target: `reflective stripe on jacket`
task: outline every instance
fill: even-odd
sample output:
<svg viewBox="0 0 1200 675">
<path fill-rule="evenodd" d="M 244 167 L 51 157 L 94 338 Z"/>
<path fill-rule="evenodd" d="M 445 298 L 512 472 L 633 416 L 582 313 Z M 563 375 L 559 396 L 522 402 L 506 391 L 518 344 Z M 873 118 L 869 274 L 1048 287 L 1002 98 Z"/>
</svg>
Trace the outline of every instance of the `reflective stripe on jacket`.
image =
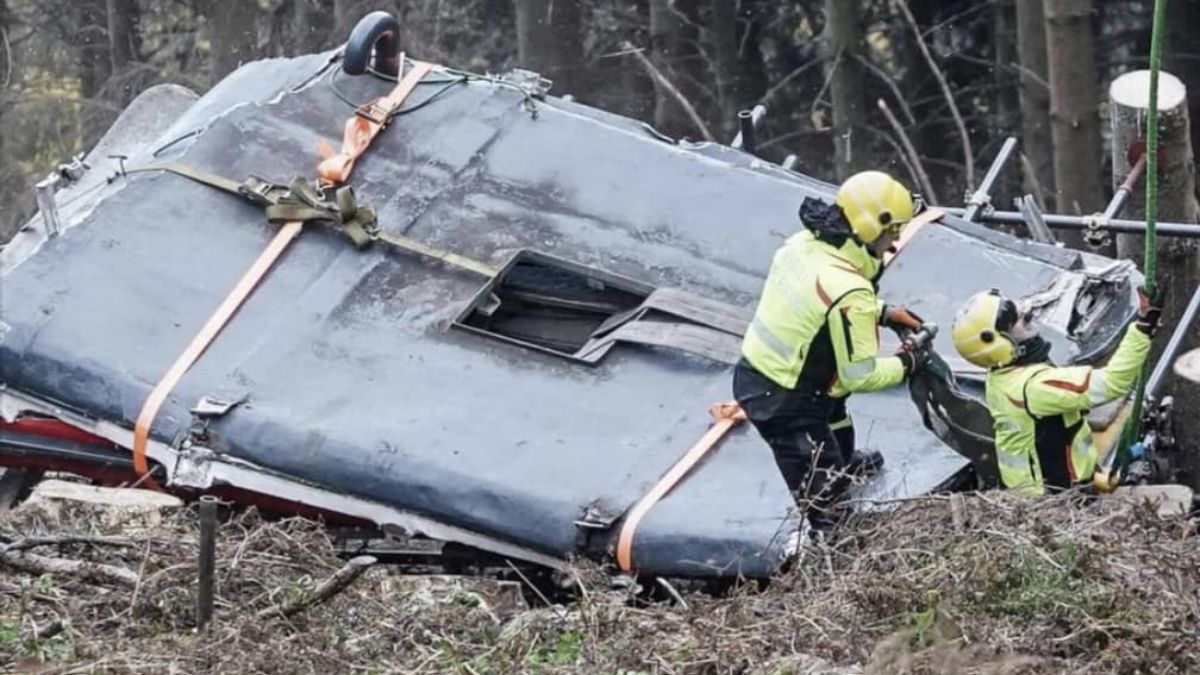
<svg viewBox="0 0 1200 675">
<path fill-rule="evenodd" d="M 1044 363 L 994 369 L 987 374 L 986 400 L 994 421 L 997 463 L 1002 483 L 1008 488 L 1031 494 L 1043 494 L 1047 487 L 1065 488 L 1074 483 L 1090 480 L 1099 458 L 1085 416 L 1090 409 L 1124 395 L 1130 391 L 1150 349 L 1150 338 L 1131 324 L 1107 366 L 1101 369 L 1088 366 L 1055 367 Z"/>
<path fill-rule="evenodd" d="M 793 236 L 776 253 L 753 319 L 744 338 L 742 350 L 745 361 L 766 377 L 787 390 L 810 385 L 838 398 L 856 391 L 872 391 L 893 386 L 903 381 L 903 366 L 897 357 L 878 358 L 878 325 L 881 306 L 866 275 L 876 272 L 879 264 L 861 245 L 849 240 L 838 249 L 817 239 L 806 231 Z M 807 363 L 812 355 L 823 363 Z"/>
</svg>

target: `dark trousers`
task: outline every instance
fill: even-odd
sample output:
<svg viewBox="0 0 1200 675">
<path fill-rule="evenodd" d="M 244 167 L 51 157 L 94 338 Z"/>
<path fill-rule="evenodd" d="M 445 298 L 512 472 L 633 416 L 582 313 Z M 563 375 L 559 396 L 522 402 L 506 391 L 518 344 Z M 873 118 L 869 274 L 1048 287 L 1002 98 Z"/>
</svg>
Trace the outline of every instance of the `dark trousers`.
<svg viewBox="0 0 1200 675">
<path fill-rule="evenodd" d="M 788 487 L 798 499 L 809 499 L 815 508 L 823 509 L 843 494 L 850 484 L 845 468 L 854 450 L 854 431 L 846 410 L 844 398 L 834 399 L 819 391 L 787 390 L 763 376 L 743 360 L 735 366 L 733 388 L 735 397 L 751 422 L 769 446 Z"/>
</svg>

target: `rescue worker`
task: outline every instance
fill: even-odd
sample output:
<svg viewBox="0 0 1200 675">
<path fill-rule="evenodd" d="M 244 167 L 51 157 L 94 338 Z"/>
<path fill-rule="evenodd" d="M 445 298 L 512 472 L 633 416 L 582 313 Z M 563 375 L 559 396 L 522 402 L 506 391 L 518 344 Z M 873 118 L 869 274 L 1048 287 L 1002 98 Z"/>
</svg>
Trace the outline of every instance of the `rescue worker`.
<svg viewBox="0 0 1200 675">
<path fill-rule="evenodd" d="M 1100 456 L 1085 418 L 1090 409 L 1129 393 L 1149 353 L 1152 339 L 1161 321 L 1161 307 L 1139 291 L 1140 302 L 1138 318 L 1127 329 L 1114 355 L 1103 369 L 1084 365 L 1057 367 L 1049 360 L 1050 344 L 1034 329 L 1031 312 L 1021 311 L 1013 301 L 994 289 L 974 295 L 957 313 L 952 326 L 952 339 L 959 354 L 969 362 L 986 369 L 986 401 L 994 421 L 996 452 L 1000 480 L 1005 487 L 1034 495 L 1091 481 Z"/>
<path fill-rule="evenodd" d="M 923 365 L 926 357 L 919 353 L 878 356 L 878 325 L 920 328 L 921 320 L 903 308 L 888 308 L 876 298 L 875 284 L 883 269 L 882 255 L 891 248 L 915 210 L 912 194 L 900 183 L 883 172 L 869 171 L 850 176 L 839 188 L 833 205 L 808 197 L 801 204 L 799 216 L 806 229 L 793 236 L 775 253 L 753 320 L 747 330 L 733 380 L 733 394 L 751 422 L 771 448 L 788 487 L 797 498 L 810 498 L 814 519 L 848 488 L 849 474 L 879 469 L 883 457 L 877 452 L 857 452 L 846 400 L 850 393 L 880 390 L 897 385 Z"/>
</svg>

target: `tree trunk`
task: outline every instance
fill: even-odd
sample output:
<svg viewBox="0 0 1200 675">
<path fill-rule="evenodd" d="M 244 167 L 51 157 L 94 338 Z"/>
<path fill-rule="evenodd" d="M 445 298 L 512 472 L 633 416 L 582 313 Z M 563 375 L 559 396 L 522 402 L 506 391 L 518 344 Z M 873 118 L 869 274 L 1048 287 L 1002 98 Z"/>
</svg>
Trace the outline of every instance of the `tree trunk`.
<svg viewBox="0 0 1200 675">
<path fill-rule="evenodd" d="M 519 59 L 523 66 L 535 70 L 554 82 L 554 90 L 557 94 L 578 93 L 582 84 L 583 74 L 583 42 L 581 29 L 579 0 L 515 0 Z"/>
<path fill-rule="evenodd" d="M 708 27 L 711 39 L 712 60 L 714 67 L 718 98 L 719 122 L 712 126 L 715 134 L 725 142 L 732 138 L 732 130 L 736 125 L 736 116 L 740 107 L 738 85 L 738 32 L 737 20 L 738 0 L 711 0 Z"/>
<path fill-rule="evenodd" d="M 211 83 L 215 84 L 237 68 L 240 64 L 259 57 L 257 28 L 260 16 L 260 11 L 257 3 L 243 0 L 212 0 L 210 7 L 210 15 L 209 26 L 211 50 Z"/>
<path fill-rule="evenodd" d="M 1051 136 L 1053 140 L 1054 170 L 1058 212 L 1079 214 L 1092 213 L 1103 210 L 1105 203 L 1101 180 L 1102 163 L 1102 149 L 1099 125 L 1099 103 L 1092 23 L 1092 0 L 1044 0 L 1044 10 L 1051 111 Z M 1082 237 L 1074 232 L 1060 238 L 1069 246 L 1082 247 Z"/>
<path fill-rule="evenodd" d="M 1189 116 L 1185 86 L 1176 78 L 1164 71 L 1159 77 L 1159 135 L 1158 220 L 1194 223 L 1200 221 L 1200 208 L 1195 195 L 1195 166 L 1189 129 Z M 1143 140 L 1150 80 L 1148 71 L 1135 71 L 1116 79 L 1109 88 L 1113 144 L 1112 155 L 1114 187 L 1123 181 L 1130 171 L 1128 148 Z M 1200 254 L 1195 240 L 1159 238 L 1157 248 L 1158 280 L 1165 294 L 1163 333 L 1171 331 L 1200 282 Z M 1179 386 L 1175 391 L 1177 436 L 1186 443 L 1189 439 L 1200 439 L 1200 416 L 1188 413 L 1200 410 L 1200 391 Z M 1117 244 L 1120 257 L 1132 259 L 1142 268 L 1144 252 L 1144 238 L 1137 235 L 1119 235 Z M 1146 186 L 1143 178 L 1131 194 L 1123 217 L 1144 219 Z M 1186 455 L 1191 463 L 1186 467 L 1194 485 L 1200 478 L 1200 451 Z M 1200 346 L 1200 331 L 1193 331 L 1184 348 Z M 1155 357 L 1165 345 L 1165 338 L 1156 341 Z M 1200 448 L 1195 440 L 1191 440 L 1194 448 Z"/>
<path fill-rule="evenodd" d="M 930 122 L 936 111 L 944 111 L 945 101 L 936 79 L 926 62 L 915 37 L 901 13 L 896 10 L 889 19 L 890 33 L 900 41 L 902 69 L 901 88 L 909 103 L 911 111 L 917 123 L 907 130 L 920 155 L 961 162 L 957 146 L 944 142 L 945 134 L 954 132 L 946 125 Z M 920 27 L 938 24 L 940 0 L 908 0 L 909 9 Z M 943 165 L 930 163 L 924 167 L 938 191 L 944 194 L 951 185 L 957 191 L 961 183 L 961 172 L 951 172 Z"/>
<path fill-rule="evenodd" d="M 1044 196 L 1045 202 L 1042 207 L 1048 211 L 1054 210 L 1054 178 L 1053 149 L 1050 125 L 1050 93 L 1048 85 L 1046 34 L 1042 0 L 1016 0 L 1016 33 L 1020 68 L 1021 150 L 1033 172 L 1023 170 L 1023 190 L 1027 193 Z"/>
<path fill-rule="evenodd" d="M 705 59 L 700 49 L 698 32 L 696 26 L 698 11 L 695 0 L 650 0 L 650 43 L 652 60 L 679 91 L 698 110 L 704 110 L 701 84 L 704 80 Z M 656 81 L 654 119 L 656 128 L 670 136 L 696 135 L 694 126 L 675 97 Z"/>
<path fill-rule="evenodd" d="M 865 138 L 858 142 L 856 136 L 863 125 L 864 116 L 862 82 L 863 76 L 861 62 L 863 38 L 860 17 L 860 0 L 826 0 L 826 38 L 830 88 L 833 104 L 833 125 L 836 173 L 839 180 L 843 180 L 862 168 L 868 158 L 863 155 L 866 148 Z"/>
<path fill-rule="evenodd" d="M 1013 68 L 1015 61 L 1015 20 L 1014 1 L 1002 0 L 993 5 L 993 49 L 996 113 L 992 140 L 998 142 L 1011 135 L 1017 135 L 1019 128 L 1019 86 Z M 1002 173 L 991 193 L 997 204 L 1016 196 L 1019 185 L 1016 171 L 1007 171 Z M 1021 0 L 1015 0 L 1018 5 Z"/>
<path fill-rule="evenodd" d="M 0 0 L 0 55 L 0 129 L 8 129 L 5 118 L 9 104 L 9 88 L 15 79 L 14 67 L 9 58 L 10 50 L 5 47 L 11 43 L 12 33 L 12 20 L 8 9 L 7 0 Z M 16 228 L 15 217 L 15 204 L 10 202 L 11 183 L 13 179 L 9 167 L 14 163 L 14 159 L 8 157 L 5 150 L 5 133 L 0 133 L 0 245 L 6 243 L 11 232 Z"/>
<path fill-rule="evenodd" d="M 116 102 L 123 106 L 132 100 L 140 90 L 140 76 L 130 68 L 140 60 L 140 37 L 139 30 L 140 16 L 136 0 L 106 0 L 107 27 L 109 52 L 113 74 L 116 78 L 109 96 Z"/>
<path fill-rule="evenodd" d="M 1200 54 L 1200 38 L 1197 34 L 1197 27 L 1200 27 L 1200 0 L 1175 0 L 1167 3 L 1167 18 L 1166 43 L 1164 47 L 1164 68 L 1178 76 L 1181 81 L 1192 86 L 1194 92 L 1200 89 L 1200 59 L 1195 55 Z M 1189 100 L 1189 115 L 1191 126 L 1191 138 L 1200 140 L 1200 96 L 1194 95 Z"/>
<path fill-rule="evenodd" d="M 107 11 L 106 0 L 83 0 L 78 7 L 80 12 L 80 25 L 74 34 L 72 42 L 77 49 L 81 97 L 86 100 L 96 98 L 111 76 L 112 62 L 107 39 Z"/>
</svg>

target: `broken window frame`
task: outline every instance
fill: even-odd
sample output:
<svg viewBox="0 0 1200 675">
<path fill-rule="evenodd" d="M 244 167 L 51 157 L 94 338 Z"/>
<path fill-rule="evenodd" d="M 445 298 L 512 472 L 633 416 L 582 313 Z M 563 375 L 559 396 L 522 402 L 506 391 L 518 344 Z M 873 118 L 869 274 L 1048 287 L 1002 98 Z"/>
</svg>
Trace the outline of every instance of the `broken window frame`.
<svg viewBox="0 0 1200 675">
<path fill-rule="evenodd" d="M 596 366 L 617 342 L 611 341 L 598 345 L 592 344 L 597 337 L 628 319 L 655 290 L 655 286 L 640 281 L 530 249 L 522 249 L 512 256 L 505 266 L 478 291 L 451 323 L 451 327 L 583 365 Z M 494 302 L 492 298 L 505 283 L 510 273 L 519 266 L 530 263 L 547 267 L 578 276 L 609 288 L 639 297 L 639 302 L 628 309 L 614 312 L 600 322 L 589 340 L 573 353 L 557 349 L 468 323 L 472 316 Z"/>
</svg>

